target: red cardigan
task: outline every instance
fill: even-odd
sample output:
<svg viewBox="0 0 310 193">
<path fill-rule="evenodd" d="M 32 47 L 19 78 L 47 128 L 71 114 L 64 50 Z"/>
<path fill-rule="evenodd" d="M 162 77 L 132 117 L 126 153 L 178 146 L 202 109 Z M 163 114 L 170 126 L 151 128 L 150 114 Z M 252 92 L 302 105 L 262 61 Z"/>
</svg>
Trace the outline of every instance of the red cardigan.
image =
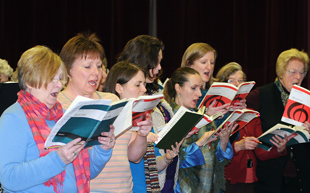
<svg viewBox="0 0 310 193">
<path fill-rule="evenodd" d="M 225 174 L 226 180 L 230 180 L 232 185 L 233 184 L 240 183 L 245 183 L 246 178 L 247 162 L 247 153 L 252 160 L 254 169 L 254 181 L 256 182 L 257 181 L 256 172 L 255 172 L 257 164 L 256 158 L 257 158 L 263 161 L 266 160 L 280 157 L 286 155 L 286 150 L 280 154 L 277 150 L 277 148 L 276 147 L 272 147 L 271 151 L 266 151 L 260 148 L 255 148 L 255 150 L 254 151 L 250 150 L 244 150 L 237 152 L 235 150 L 234 146 L 236 142 L 242 140 L 244 135 L 245 136 L 252 136 L 257 137 L 261 135 L 262 134 L 261 123 L 259 118 L 255 118 L 243 128 L 239 131 L 240 133 L 239 138 L 235 140 L 232 144 L 233 150 L 233 158 L 231 162 L 226 166 L 225 170 Z"/>
</svg>

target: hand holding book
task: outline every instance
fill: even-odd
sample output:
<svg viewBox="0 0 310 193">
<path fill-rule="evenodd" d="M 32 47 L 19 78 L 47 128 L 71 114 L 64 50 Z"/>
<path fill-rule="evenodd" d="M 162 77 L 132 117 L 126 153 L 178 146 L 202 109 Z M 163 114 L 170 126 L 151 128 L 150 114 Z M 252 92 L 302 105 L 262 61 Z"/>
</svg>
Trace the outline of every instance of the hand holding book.
<svg viewBox="0 0 310 193">
<path fill-rule="evenodd" d="M 85 146 L 85 141 L 81 141 L 81 138 L 77 138 L 69 142 L 60 148 L 57 149 L 57 153 L 61 159 L 66 165 L 74 161 L 80 152 Z"/>
<path fill-rule="evenodd" d="M 210 116 L 212 116 L 216 114 L 217 113 L 221 112 L 223 114 L 221 115 L 225 115 L 228 111 L 228 109 L 230 108 L 229 104 L 230 105 L 229 103 L 219 106 L 216 106 L 217 101 L 215 100 L 211 102 L 209 106 L 206 110 L 206 114 Z"/>
<path fill-rule="evenodd" d="M 277 124 L 271 128 L 264 133 L 259 137 L 258 138 L 262 143 L 263 144 L 258 144 L 258 147 L 268 151 L 273 147 L 271 146 L 275 146 L 278 148 L 282 145 L 290 146 L 291 145 L 301 143 L 308 143 L 309 141 L 310 136 L 308 131 L 306 131 L 304 127 L 300 126 L 291 127 L 286 125 L 281 124 Z M 284 139 L 285 141 L 282 140 Z"/>
<path fill-rule="evenodd" d="M 246 99 L 243 99 L 239 101 L 234 103 L 233 105 L 230 105 L 229 109 L 232 111 L 238 110 L 239 108 L 239 110 L 246 109 L 247 105 L 246 104 Z"/>
<path fill-rule="evenodd" d="M 108 132 L 103 132 L 102 131 L 101 136 L 98 137 L 98 142 L 101 143 L 101 147 L 105 150 L 108 150 L 114 147 L 115 143 L 115 137 L 114 133 L 115 129 L 113 125 L 110 125 L 110 131 Z"/>
<path fill-rule="evenodd" d="M 226 151 L 226 148 L 230 137 L 232 132 L 233 132 L 238 125 L 239 124 L 237 124 L 233 122 L 230 124 L 224 124 L 224 127 L 215 135 L 218 135 L 220 139 L 220 144 L 223 151 Z"/>
<path fill-rule="evenodd" d="M 276 135 L 271 138 L 273 139 L 270 139 L 270 142 L 276 147 L 277 147 L 278 152 L 281 153 L 284 151 L 285 151 L 287 143 L 288 143 L 288 141 L 294 137 L 294 135 L 290 135 L 289 138 L 285 133 L 284 138 L 279 137 L 281 136 Z"/>
<path fill-rule="evenodd" d="M 144 137 L 146 137 L 149 133 L 151 130 L 153 126 L 151 117 L 150 113 L 147 113 L 145 116 L 145 120 L 138 122 L 137 122 L 136 126 L 140 128 L 139 129 L 137 132 L 137 135 Z"/>
</svg>

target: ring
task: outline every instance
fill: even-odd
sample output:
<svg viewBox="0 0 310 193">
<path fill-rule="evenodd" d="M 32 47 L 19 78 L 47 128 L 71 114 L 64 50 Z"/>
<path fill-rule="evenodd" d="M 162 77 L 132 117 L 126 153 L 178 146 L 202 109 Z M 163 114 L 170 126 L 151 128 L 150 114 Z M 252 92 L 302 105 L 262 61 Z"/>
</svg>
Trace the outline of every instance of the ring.
<svg viewBox="0 0 310 193">
<path fill-rule="evenodd" d="M 73 152 L 73 155 L 76 156 L 78 154 L 75 152 Z"/>
<path fill-rule="evenodd" d="M 277 144 L 281 146 L 281 142 L 280 142 Z"/>
</svg>

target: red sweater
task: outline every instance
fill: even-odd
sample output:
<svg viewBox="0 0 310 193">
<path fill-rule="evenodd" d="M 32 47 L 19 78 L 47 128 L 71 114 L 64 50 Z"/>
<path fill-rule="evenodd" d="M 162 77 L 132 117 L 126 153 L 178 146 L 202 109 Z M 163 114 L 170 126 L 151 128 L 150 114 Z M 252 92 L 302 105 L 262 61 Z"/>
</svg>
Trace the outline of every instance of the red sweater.
<svg viewBox="0 0 310 193">
<path fill-rule="evenodd" d="M 260 148 L 255 148 L 255 150 L 254 151 L 250 150 L 244 150 L 237 152 L 235 150 L 234 146 L 236 142 L 242 140 L 244 136 L 252 136 L 257 137 L 261 135 L 262 134 L 261 123 L 259 118 L 255 118 L 243 128 L 239 131 L 240 133 L 239 138 L 234 141 L 232 145 L 234 153 L 233 159 L 232 159 L 231 163 L 228 164 L 225 169 L 225 174 L 226 180 L 230 180 L 232 185 L 233 184 L 240 183 L 245 183 L 246 178 L 247 162 L 247 153 L 251 159 L 252 159 L 254 171 L 254 181 L 256 182 L 257 181 L 256 172 L 255 174 L 257 163 L 256 158 L 257 158 L 263 161 L 266 160 L 280 157 L 281 156 L 286 155 L 286 150 L 281 154 L 278 152 L 276 147 L 272 147 L 271 151 L 266 151 Z"/>
</svg>

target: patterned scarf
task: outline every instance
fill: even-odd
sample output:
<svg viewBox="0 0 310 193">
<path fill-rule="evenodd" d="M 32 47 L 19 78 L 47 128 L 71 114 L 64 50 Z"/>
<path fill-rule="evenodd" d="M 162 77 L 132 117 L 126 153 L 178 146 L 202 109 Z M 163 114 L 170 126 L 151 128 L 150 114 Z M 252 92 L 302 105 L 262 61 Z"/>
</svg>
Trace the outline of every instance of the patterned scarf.
<svg viewBox="0 0 310 193">
<path fill-rule="evenodd" d="M 145 155 L 144 156 L 144 163 L 145 173 L 146 185 L 147 193 L 151 193 L 160 192 L 160 189 L 158 177 L 158 172 L 156 162 L 155 152 L 154 145 L 153 143 L 147 143 L 147 150 Z"/>
<path fill-rule="evenodd" d="M 45 120 L 53 120 L 56 122 L 62 117 L 63 111 L 60 103 L 58 102 L 49 110 L 46 105 L 29 93 L 23 90 L 18 93 L 18 99 L 17 101 L 21 106 L 26 114 L 27 120 L 31 129 L 36 143 L 39 150 L 40 158 L 46 155 L 50 152 L 56 149 L 45 149 L 44 144 L 47 138 L 50 133 L 50 129 L 47 125 Z M 78 192 L 79 193 L 89 192 L 90 167 L 88 149 L 82 150 L 78 156 L 73 162 Z M 63 192 L 63 183 L 65 176 L 65 171 L 55 176 L 43 184 L 46 186 L 50 187 L 52 184 L 56 193 Z"/>
<path fill-rule="evenodd" d="M 287 103 L 289 96 L 289 92 L 285 89 L 283 87 L 279 79 L 278 78 L 275 80 L 275 84 L 279 90 L 281 94 L 281 97 L 284 108 Z"/>
</svg>

